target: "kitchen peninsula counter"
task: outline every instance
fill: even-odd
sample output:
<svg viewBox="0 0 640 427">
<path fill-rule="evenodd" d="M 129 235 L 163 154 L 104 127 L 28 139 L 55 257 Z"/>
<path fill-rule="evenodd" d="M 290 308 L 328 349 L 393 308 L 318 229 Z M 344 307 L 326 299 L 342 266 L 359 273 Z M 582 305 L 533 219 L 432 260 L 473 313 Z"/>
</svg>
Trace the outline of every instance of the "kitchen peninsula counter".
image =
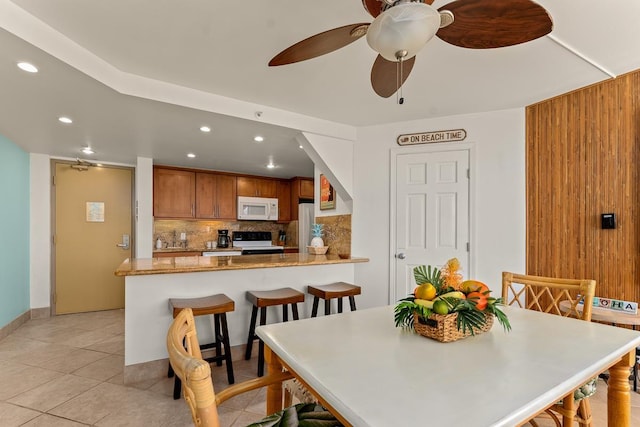
<svg viewBox="0 0 640 427">
<path fill-rule="evenodd" d="M 317 255 L 294 253 L 287 254 L 274 254 L 227 256 L 210 257 L 196 256 L 141 259 L 127 259 L 119 266 L 115 273 L 118 276 L 127 276 L 215 271 L 226 270 L 240 270 L 262 268 L 270 268 L 317 265 L 339 264 L 368 262 L 368 258 L 345 257 L 333 254 Z"/>
<path fill-rule="evenodd" d="M 169 305 L 169 298 L 195 298 L 219 294 L 224 294 L 234 301 L 234 311 L 227 313 L 230 342 L 233 348 L 234 359 L 242 357 L 250 322 L 252 305 L 246 298 L 246 291 L 265 291 L 287 287 L 295 289 L 306 295 L 305 303 L 298 304 L 300 319 L 310 317 L 313 298 L 306 294 L 307 286 L 343 282 L 353 283 L 362 287 L 362 295 L 357 297 L 358 308 L 367 308 L 367 283 L 355 283 L 355 272 L 357 264 L 368 262 L 367 258 L 289 253 L 213 257 L 193 256 L 125 260 L 114 273 L 125 278 L 125 357 L 124 380 L 125 384 L 160 378 L 166 375 L 167 364 L 166 335 L 172 319 L 172 311 Z M 197 316 L 196 321 L 199 338 L 204 342 L 211 342 L 213 338 L 212 319 L 207 316 Z M 267 323 L 282 322 L 282 309 L 268 309 Z M 331 304 L 336 312 L 337 301 L 333 300 Z"/>
</svg>

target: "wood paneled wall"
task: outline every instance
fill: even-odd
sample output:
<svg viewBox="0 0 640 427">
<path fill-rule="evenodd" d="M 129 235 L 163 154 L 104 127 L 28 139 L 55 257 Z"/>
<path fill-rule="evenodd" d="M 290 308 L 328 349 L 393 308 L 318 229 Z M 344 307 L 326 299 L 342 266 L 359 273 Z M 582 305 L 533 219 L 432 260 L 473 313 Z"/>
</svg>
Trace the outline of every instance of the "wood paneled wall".
<svg viewBox="0 0 640 427">
<path fill-rule="evenodd" d="M 596 295 L 611 298 L 640 301 L 640 186 L 638 169 L 640 165 L 640 70 L 527 107 L 526 112 L 527 240 L 527 273 L 558 277 L 595 279 L 597 283 Z M 601 213 L 616 213 L 617 229 L 604 231 L 600 226 Z"/>
</svg>

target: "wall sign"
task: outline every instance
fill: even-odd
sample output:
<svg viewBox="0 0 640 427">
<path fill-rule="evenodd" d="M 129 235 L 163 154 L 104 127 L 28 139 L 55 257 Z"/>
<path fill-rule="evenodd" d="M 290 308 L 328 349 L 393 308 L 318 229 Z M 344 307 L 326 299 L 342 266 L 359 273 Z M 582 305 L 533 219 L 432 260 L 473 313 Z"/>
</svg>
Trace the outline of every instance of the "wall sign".
<svg viewBox="0 0 640 427">
<path fill-rule="evenodd" d="M 637 314 L 638 307 L 638 303 L 636 302 L 621 300 L 612 299 L 600 297 L 594 297 L 593 303 L 593 307 L 617 311 L 629 314 Z M 583 304 L 584 302 L 582 300 L 578 304 Z"/>
<path fill-rule="evenodd" d="M 462 141 L 466 138 L 467 134 L 464 129 L 455 129 L 453 130 L 448 130 L 399 135 L 397 139 L 397 143 L 402 146 L 407 145 L 434 143 L 458 141 Z"/>
<path fill-rule="evenodd" d="M 86 202 L 86 222 L 104 222 L 105 205 L 104 202 Z"/>
</svg>

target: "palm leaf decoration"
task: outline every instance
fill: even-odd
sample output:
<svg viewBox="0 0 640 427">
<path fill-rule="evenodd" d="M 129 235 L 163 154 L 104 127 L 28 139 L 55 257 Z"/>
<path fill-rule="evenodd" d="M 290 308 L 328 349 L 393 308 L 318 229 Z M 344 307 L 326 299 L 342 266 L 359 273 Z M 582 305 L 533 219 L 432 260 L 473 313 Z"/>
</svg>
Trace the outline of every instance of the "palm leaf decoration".
<svg viewBox="0 0 640 427">
<path fill-rule="evenodd" d="M 431 315 L 431 310 L 421 305 L 415 303 L 413 297 L 408 297 L 401 300 L 394 308 L 394 314 L 395 326 L 398 327 L 413 329 L 414 319 L 414 313 L 418 314 L 425 319 Z"/>
<path fill-rule="evenodd" d="M 416 284 L 431 283 L 435 288 L 439 295 L 443 284 L 443 281 L 441 277 L 441 273 L 439 269 L 431 266 L 419 265 L 421 266 L 414 267 L 413 271 Z"/>
</svg>

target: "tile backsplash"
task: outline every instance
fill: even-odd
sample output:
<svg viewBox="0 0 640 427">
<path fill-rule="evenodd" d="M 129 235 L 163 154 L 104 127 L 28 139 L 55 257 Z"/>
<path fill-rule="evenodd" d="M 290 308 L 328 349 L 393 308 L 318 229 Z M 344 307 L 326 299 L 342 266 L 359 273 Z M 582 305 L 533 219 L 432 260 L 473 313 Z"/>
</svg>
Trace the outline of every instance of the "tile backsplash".
<svg viewBox="0 0 640 427">
<path fill-rule="evenodd" d="M 217 241 L 218 230 L 223 229 L 229 230 L 229 236 L 234 231 L 270 231 L 272 235 L 272 244 L 278 245 L 279 232 L 283 230 L 286 234 L 286 247 L 298 247 L 298 221 L 292 221 L 286 225 L 268 221 L 213 221 L 163 220 L 155 220 L 154 224 L 153 243 L 160 237 L 162 248 L 173 247 L 184 247 L 188 250 L 206 250 L 206 241 Z M 350 256 L 351 252 L 351 215 L 317 217 L 315 222 L 324 224 L 324 234 L 323 238 L 325 245 L 329 246 L 328 253 Z M 181 233 L 185 233 L 186 239 L 186 247 L 180 240 Z"/>
<path fill-rule="evenodd" d="M 154 223 L 154 249 L 155 247 L 155 241 L 160 238 L 163 248 L 174 246 L 181 246 L 180 235 L 185 232 L 186 237 L 186 249 L 202 250 L 206 248 L 206 241 L 217 241 L 218 230 L 223 229 L 229 230 L 229 236 L 234 231 L 270 231 L 272 235 L 272 241 L 274 245 L 278 244 L 278 236 L 280 231 L 287 231 L 289 224 L 279 224 L 274 222 L 264 221 L 200 221 L 166 220 L 156 220 Z M 287 233 L 287 246 L 297 246 L 297 240 L 292 240 Z"/>
<path fill-rule="evenodd" d="M 323 240 L 326 246 L 328 246 L 328 253 L 332 254 L 336 254 L 344 256 L 351 256 L 351 214 L 347 215 L 325 216 L 316 218 L 315 221 L 320 224 L 324 224 L 324 233 Z"/>
</svg>

